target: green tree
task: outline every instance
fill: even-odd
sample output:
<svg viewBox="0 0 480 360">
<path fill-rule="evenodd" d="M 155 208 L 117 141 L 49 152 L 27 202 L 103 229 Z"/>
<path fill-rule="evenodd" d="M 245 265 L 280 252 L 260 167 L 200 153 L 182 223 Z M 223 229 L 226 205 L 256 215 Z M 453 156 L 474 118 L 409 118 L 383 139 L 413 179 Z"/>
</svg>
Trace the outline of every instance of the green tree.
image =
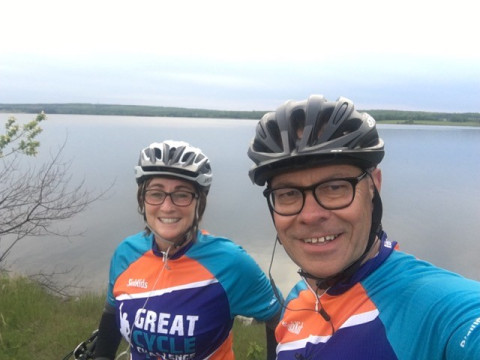
<svg viewBox="0 0 480 360">
<path fill-rule="evenodd" d="M 36 118 L 28 123 L 21 125 L 18 124 L 16 118 L 12 116 L 8 118 L 7 122 L 5 124 L 5 134 L 0 134 L 0 158 L 4 158 L 18 153 L 22 153 L 29 156 L 33 156 L 37 154 L 37 150 L 40 145 L 39 141 L 36 140 L 37 135 L 41 133 L 42 130 L 39 124 L 42 121 L 46 120 L 46 116 L 44 112 L 42 112 L 36 116 Z"/>
</svg>

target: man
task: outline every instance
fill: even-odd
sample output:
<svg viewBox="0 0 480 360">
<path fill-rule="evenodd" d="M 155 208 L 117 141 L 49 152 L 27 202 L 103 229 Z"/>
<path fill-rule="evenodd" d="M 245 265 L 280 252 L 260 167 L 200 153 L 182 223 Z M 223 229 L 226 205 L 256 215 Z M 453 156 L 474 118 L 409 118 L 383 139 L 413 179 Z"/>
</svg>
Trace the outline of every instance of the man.
<svg viewBox="0 0 480 360">
<path fill-rule="evenodd" d="M 277 239 L 298 267 L 302 280 L 294 287 L 284 303 L 282 318 L 276 330 L 278 360 L 349 359 L 480 359 L 480 284 L 429 264 L 399 251 L 396 242 L 389 240 L 381 225 L 382 205 L 379 193 L 382 182 L 381 170 L 377 167 L 384 155 L 384 142 L 379 138 L 374 119 L 367 114 L 356 111 L 352 102 L 344 97 L 330 103 L 323 96 L 313 95 L 303 102 L 288 101 L 273 112 L 265 114 L 257 126 L 255 136 L 247 152 L 254 164 L 249 173 L 253 182 L 261 186 L 267 184 L 264 192 L 277 233 Z"/>
</svg>

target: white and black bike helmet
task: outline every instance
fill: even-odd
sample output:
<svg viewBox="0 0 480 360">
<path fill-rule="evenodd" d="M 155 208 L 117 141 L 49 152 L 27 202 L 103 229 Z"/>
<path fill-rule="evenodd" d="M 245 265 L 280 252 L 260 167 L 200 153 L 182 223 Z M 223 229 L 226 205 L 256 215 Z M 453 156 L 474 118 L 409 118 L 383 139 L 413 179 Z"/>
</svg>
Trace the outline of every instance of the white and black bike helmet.
<svg viewBox="0 0 480 360">
<path fill-rule="evenodd" d="M 198 185 L 200 189 L 207 193 L 212 183 L 212 171 L 208 157 L 199 149 L 190 145 L 183 141 L 167 140 L 159 143 L 153 143 L 141 151 L 138 164 L 135 168 L 135 175 L 137 184 L 140 184 L 148 178 L 152 176 L 173 176 L 191 181 Z"/>
</svg>

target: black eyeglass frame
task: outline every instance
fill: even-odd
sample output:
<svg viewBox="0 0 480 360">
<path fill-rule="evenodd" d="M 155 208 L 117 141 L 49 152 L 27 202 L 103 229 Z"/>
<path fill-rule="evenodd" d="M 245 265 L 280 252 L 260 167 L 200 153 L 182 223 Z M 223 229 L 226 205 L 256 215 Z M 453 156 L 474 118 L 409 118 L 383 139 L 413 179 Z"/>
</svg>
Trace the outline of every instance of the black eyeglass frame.
<svg viewBox="0 0 480 360">
<path fill-rule="evenodd" d="M 200 196 L 196 193 L 191 191 L 183 190 L 178 190 L 171 192 L 167 192 L 162 190 L 152 189 L 147 189 L 144 191 L 143 198 L 144 202 L 150 205 L 156 206 L 161 205 L 164 203 L 168 196 L 169 197 L 170 197 L 171 202 L 175 205 L 181 207 L 186 207 L 191 205 L 194 199 L 198 199 Z M 186 193 L 192 195 L 189 203 L 187 204 L 177 204 L 172 196 L 172 195 L 176 193 Z M 165 196 L 162 202 L 158 203 L 152 203 L 147 201 L 147 193 L 150 192 L 157 192 L 165 194 Z"/>
<path fill-rule="evenodd" d="M 356 187 L 360 181 L 364 179 L 369 173 L 367 171 L 363 171 L 360 175 L 356 177 L 352 177 L 338 178 L 322 181 L 309 186 L 303 187 L 298 187 L 288 186 L 276 188 L 266 188 L 263 192 L 263 194 L 266 198 L 270 210 L 282 216 L 292 216 L 297 215 L 303 210 L 305 203 L 306 195 L 306 191 L 311 191 L 314 198 L 318 204 L 322 207 L 327 210 L 338 210 L 343 209 L 351 205 L 355 198 L 356 191 Z M 352 197 L 350 201 L 345 205 L 340 206 L 336 207 L 328 207 L 322 204 L 317 197 L 315 190 L 318 186 L 331 182 L 335 182 L 336 181 L 345 181 L 351 184 L 352 188 Z M 302 204 L 300 208 L 297 212 L 285 214 L 277 211 L 274 206 L 273 200 L 271 196 L 272 192 L 283 189 L 294 189 L 299 191 L 302 195 Z"/>
</svg>

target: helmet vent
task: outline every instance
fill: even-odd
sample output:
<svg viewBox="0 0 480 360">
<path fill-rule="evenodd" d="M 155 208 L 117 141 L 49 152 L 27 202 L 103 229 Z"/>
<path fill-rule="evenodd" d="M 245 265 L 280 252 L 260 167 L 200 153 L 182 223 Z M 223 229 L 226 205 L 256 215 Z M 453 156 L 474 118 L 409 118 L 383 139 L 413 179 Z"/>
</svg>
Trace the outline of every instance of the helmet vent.
<svg viewBox="0 0 480 360">
<path fill-rule="evenodd" d="M 259 123 L 256 128 L 256 132 L 260 138 L 264 139 L 268 136 L 267 135 L 264 128 L 263 127 L 260 123 Z"/>
<path fill-rule="evenodd" d="M 160 160 L 161 158 L 162 160 L 162 150 L 158 148 L 154 148 L 154 154 L 155 158 Z"/>
<path fill-rule="evenodd" d="M 317 115 L 317 118 L 314 125 L 314 128 L 311 135 L 312 138 L 309 145 L 313 145 L 323 141 L 322 136 L 325 133 L 327 126 L 329 120 L 333 111 L 333 109 L 327 109 L 329 108 L 325 109 Z"/>
<path fill-rule="evenodd" d="M 348 109 L 348 103 L 343 103 L 338 110 L 332 120 L 332 122 L 334 125 L 338 125 L 345 119 L 345 115 Z"/>
<path fill-rule="evenodd" d="M 299 109 L 299 110 L 294 111 L 291 116 L 291 122 L 296 139 L 299 140 L 302 138 L 305 127 L 305 114 L 303 110 Z"/>
<path fill-rule="evenodd" d="M 185 153 L 184 153 L 181 159 L 181 162 L 186 163 L 190 162 L 190 158 L 191 159 L 193 160 L 194 154 L 191 152 L 187 152 Z"/>
<path fill-rule="evenodd" d="M 339 127 L 332 137 L 333 138 L 335 139 L 349 134 L 354 132 L 358 130 L 362 124 L 362 120 L 358 118 L 354 119 L 355 118 L 351 118 L 348 122 L 344 122 L 343 124 L 344 125 Z"/>
<path fill-rule="evenodd" d="M 261 153 L 265 152 L 268 153 L 272 152 L 263 142 L 258 140 L 259 139 L 254 139 L 252 146 L 255 151 Z"/>
<path fill-rule="evenodd" d="M 319 139 L 325 130 L 326 121 L 320 116 L 318 116 L 318 118 L 315 122 L 314 127 L 311 134 L 311 139 L 310 144 L 316 144 L 318 139 Z"/>
<path fill-rule="evenodd" d="M 271 135 L 271 139 L 276 143 L 276 145 L 283 149 L 281 135 L 277 122 L 273 119 L 267 122 L 266 121 L 267 132 Z"/>
<path fill-rule="evenodd" d="M 200 171 L 202 174 L 206 174 L 211 173 L 212 170 L 211 169 L 210 163 L 206 163 L 200 170 Z"/>
</svg>

